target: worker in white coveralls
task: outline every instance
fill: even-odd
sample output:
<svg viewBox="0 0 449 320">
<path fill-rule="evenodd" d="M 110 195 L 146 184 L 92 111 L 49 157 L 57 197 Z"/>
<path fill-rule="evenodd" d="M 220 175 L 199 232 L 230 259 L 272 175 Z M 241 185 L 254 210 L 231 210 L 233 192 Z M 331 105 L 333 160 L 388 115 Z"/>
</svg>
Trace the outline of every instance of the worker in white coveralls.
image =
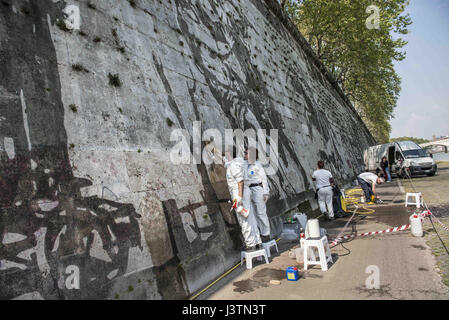
<svg viewBox="0 0 449 320">
<path fill-rule="evenodd" d="M 270 225 L 268 215 L 267 217 L 266 203 L 269 197 L 269 188 L 266 174 L 262 164 L 258 161 L 257 150 L 256 151 L 256 160 L 252 164 L 248 157 L 248 150 L 245 150 L 244 156 L 245 162 L 247 165 L 245 172 L 243 199 L 243 207 L 249 207 L 251 212 L 254 214 L 261 237 L 262 242 L 264 243 L 272 240 L 270 233 Z"/>
<path fill-rule="evenodd" d="M 249 205 L 243 205 L 242 200 L 244 193 L 244 175 L 246 164 L 243 158 L 237 157 L 235 148 L 234 150 L 235 158 L 228 152 L 225 153 L 224 161 L 224 165 L 226 169 L 226 177 L 231 198 L 233 202 L 233 207 L 235 208 L 237 219 L 241 227 L 241 231 L 244 239 L 245 246 L 243 250 L 248 252 L 257 250 L 261 248 L 261 240 L 254 214 L 250 209 Z"/>
<path fill-rule="evenodd" d="M 320 159 L 317 163 L 318 168 L 313 172 L 312 176 L 312 180 L 316 182 L 316 190 L 318 197 L 318 201 L 321 213 L 328 216 L 328 220 L 334 220 L 333 202 L 333 190 L 332 186 L 334 182 L 333 177 L 330 171 L 324 169 L 324 161 Z"/>
</svg>

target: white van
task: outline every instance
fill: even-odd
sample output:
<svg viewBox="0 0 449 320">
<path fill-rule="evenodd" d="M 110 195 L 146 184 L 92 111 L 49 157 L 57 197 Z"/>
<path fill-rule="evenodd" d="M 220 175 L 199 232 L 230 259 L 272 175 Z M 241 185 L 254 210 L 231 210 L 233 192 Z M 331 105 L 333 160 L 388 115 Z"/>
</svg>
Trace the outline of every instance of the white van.
<svg viewBox="0 0 449 320">
<path fill-rule="evenodd" d="M 391 174 L 395 174 L 400 177 L 411 175 L 426 174 L 429 176 L 434 176 L 437 170 L 437 166 L 433 158 L 423 149 L 418 145 L 412 141 L 401 141 L 373 146 L 365 150 L 364 155 L 365 169 L 372 172 L 381 167 L 380 163 L 383 156 L 386 156 L 388 160 Z"/>
</svg>

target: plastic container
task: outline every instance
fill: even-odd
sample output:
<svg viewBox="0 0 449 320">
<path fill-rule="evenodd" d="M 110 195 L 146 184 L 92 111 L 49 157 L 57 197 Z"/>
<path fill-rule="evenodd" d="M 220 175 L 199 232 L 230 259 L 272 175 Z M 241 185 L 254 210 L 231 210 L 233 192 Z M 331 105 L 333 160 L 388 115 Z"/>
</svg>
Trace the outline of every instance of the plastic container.
<svg viewBox="0 0 449 320">
<path fill-rule="evenodd" d="M 303 247 L 305 239 L 305 235 L 304 233 L 300 233 L 300 247 Z"/>
<path fill-rule="evenodd" d="M 416 214 L 414 214 L 408 219 L 410 220 L 411 230 L 412 235 L 416 237 L 422 237 L 423 235 L 422 220 L 420 216 Z"/>
<path fill-rule="evenodd" d="M 320 237 L 327 236 L 327 230 L 323 228 L 320 228 Z"/>
<path fill-rule="evenodd" d="M 296 257 L 296 251 L 294 251 L 290 250 L 288 253 L 289 257 L 293 259 L 297 258 Z"/>
<path fill-rule="evenodd" d="M 299 263 L 303 263 L 304 261 L 304 254 L 303 249 L 304 251 L 303 247 L 299 247 L 301 248 L 296 248 L 295 250 L 295 254 L 296 262 Z"/>
<path fill-rule="evenodd" d="M 249 211 L 247 209 L 242 206 L 238 206 L 236 209 L 236 212 L 241 215 L 245 218 L 247 218 L 249 215 Z"/>
<path fill-rule="evenodd" d="M 303 213 L 295 213 L 293 216 L 298 222 L 301 228 L 305 229 L 307 224 L 307 216 Z"/>
<path fill-rule="evenodd" d="M 298 223 L 291 223 L 293 224 L 284 223 L 281 235 L 281 238 L 285 240 L 297 240 L 299 236 L 299 227 Z"/>
<path fill-rule="evenodd" d="M 320 238 L 320 229 L 318 219 L 309 219 L 307 223 L 307 228 L 309 237 L 314 238 Z"/>
<path fill-rule="evenodd" d="M 286 276 L 288 281 L 297 281 L 299 278 L 299 273 L 297 268 L 295 267 L 287 267 L 286 272 Z"/>
</svg>

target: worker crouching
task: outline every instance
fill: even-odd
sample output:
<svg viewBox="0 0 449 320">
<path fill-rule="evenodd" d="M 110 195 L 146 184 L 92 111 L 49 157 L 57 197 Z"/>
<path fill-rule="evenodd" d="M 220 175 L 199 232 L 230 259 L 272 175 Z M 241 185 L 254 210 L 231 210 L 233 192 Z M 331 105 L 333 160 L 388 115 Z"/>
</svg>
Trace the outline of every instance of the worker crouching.
<svg viewBox="0 0 449 320">
<path fill-rule="evenodd" d="M 373 173 L 369 172 L 366 172 L 362 173 L 357 176 L 357 180 L 361 187 L 364 193 L 366 201 L 371 204 L 375 203 L 376 197 L 377 199 L 376 190 L 376 184 L 382 184 L 385 180 L 382 178 Z"/>
</svg>

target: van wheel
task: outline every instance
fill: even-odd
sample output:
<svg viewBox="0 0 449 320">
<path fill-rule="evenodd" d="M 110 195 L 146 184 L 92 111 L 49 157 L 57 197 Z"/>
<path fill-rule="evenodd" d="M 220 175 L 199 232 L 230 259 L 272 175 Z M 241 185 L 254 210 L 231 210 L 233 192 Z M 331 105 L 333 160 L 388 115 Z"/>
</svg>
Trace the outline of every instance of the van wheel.
<svg viewBox="0 0 449 320">
<path fill-rule="evenodd" d="M 427 173 L 427 176 L 434 176 L 436 172 L 430 172 L 432 173 Z"/>
</svg>

